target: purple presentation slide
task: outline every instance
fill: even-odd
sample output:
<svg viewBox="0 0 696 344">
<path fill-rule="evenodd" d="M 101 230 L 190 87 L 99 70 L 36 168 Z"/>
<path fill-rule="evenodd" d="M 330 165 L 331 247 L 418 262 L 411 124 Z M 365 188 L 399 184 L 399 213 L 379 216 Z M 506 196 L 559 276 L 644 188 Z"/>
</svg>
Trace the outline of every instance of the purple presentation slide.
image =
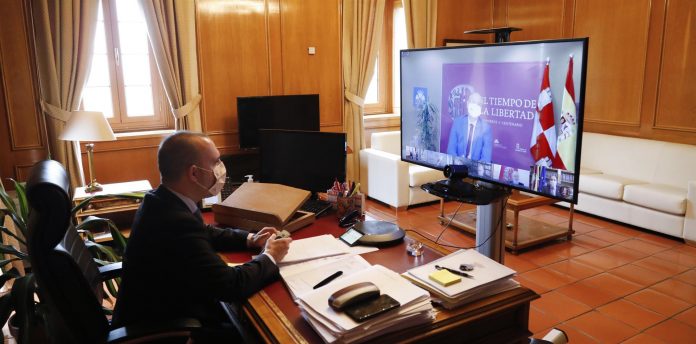
<svg viewBox="0 0 696 344">
<path fill-rule="evenodd" d="M 539 96 L 545 61 L 534 62 L 484 63 L 459 63 L 443 65 L 440 151 L 446 153 L 453 120 L 459 116 L 467 116 L 467 98 L 474 93 L 479 93 L 483 99 L 481 118 L 491 127 L 493 145 L 491 163 L 527 170 L 535 163 L 529 151 L 537 101 Z"/>
</svg>

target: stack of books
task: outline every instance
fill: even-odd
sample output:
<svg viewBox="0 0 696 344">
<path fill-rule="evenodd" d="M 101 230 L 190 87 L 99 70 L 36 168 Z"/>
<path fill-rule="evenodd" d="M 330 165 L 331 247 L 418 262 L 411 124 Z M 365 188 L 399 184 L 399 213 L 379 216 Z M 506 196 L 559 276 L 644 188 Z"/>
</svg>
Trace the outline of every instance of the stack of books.
<svg viewBox="0 0 696 344">
<path fill-rule="evenodd" d="M 509 268 L 492 260 L 473 249 L 460 250 L 430 263 L 409 270 L 401 275 L 419 286 L 431 292 L 433 301 L 440 304 L 445 308 L 452 309 L 479 299 L 519 287 L 519 283 L 512 279 L 516 272 Z"/>
<path fill-rule="evenodd" d="M 354 343 L 366 341 L 388 333 L 422 324 L 429 323 L 434 320 L 434 313 L 429 293 L 405 280 L 397 273 L 379 265 L 372 265 L 312 291 L 299 295 L 298 302 L 302 315 L 317 332 L 325 342 L 330 343 L 338 342 L 345 343 Z M 400 306 L 361 322 L 356 322 L 344 312 L 334 310 L 329 305 L 328 301 L 331 295 L 340 289 L 363 282 L 370 282 L 376 285 L 382 294 L 387 294 L 397 301 Z"/>
</svg>

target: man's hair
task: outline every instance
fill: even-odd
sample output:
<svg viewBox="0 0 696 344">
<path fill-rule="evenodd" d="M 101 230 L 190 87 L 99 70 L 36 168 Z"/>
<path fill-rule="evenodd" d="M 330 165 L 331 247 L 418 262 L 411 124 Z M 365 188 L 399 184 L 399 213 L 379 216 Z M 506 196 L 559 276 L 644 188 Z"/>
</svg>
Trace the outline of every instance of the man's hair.
<svg viewBox="0 0 696 344">
<path fill-rule="evenodd" d="M 199 150 L 200 146 L 195 143 L 201 138 L 208 138 L 205 134 L 186 131 L 178 131 L 165 138 L 161 143 L 158 150 L 158 166 L 162 181 L 165 182 L 175 180 L 185 173 L 186 169 L 190 166 L 199 162 L 199 158 L 200 154 Z"/>
</svg>

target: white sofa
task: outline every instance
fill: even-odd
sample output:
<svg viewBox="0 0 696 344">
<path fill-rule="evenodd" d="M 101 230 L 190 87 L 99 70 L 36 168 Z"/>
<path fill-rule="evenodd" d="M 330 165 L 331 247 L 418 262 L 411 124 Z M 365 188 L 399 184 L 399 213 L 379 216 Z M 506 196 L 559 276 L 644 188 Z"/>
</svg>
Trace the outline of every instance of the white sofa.
<svg viewBox="0 0 696 344">
<path fill-rule="evenodd" d="M 577 210 L 670 235 L 696 243 L 696 216 L 694 207 L 696 203 L 696 146 L 659 141 L 591 133 L 583 133 L 582 144 L 581 169 Z"/>
<path fill-rule="evenodd" d="M 371 147 L 360 151 L 361 171 L 361 190 L 368 196 L 398 209 L 402 209 L 412 205 L 439 200 L 436 196 L 431 195 L 421 189 L 422 184 L 444 179 L 443 172 L 401 161 L 400 153 L 401 145 L 401 138 L 400 131 L 373 133 L 371 137 Z"/>
</svg>

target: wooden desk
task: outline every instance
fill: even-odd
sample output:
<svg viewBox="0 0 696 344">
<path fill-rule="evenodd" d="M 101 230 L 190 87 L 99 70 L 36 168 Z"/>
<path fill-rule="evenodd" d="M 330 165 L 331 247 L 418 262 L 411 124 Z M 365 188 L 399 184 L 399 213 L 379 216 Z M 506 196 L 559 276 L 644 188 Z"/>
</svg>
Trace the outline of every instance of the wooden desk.
<svg viewBox="0 0 696 344">
<path fill-rule="evenodd" d="M 477 301 L 454 310 L 447 310 L 436 306 L 436 318 L 434 322 L 414 327 L 377 338 L 373 342 L 452 342 L 455 337 L 457 342 L 508 343 L 528 343 L 528 338 L 531 334 L 528 329 L 529 306 L 531 301 L 539 297 L 536 293 L 523 287 Z M 244 315 L 247 319 L 253 325 L 265 342 L 276 343 L 322 343 L 321 338 L 302 317 L 299 310 L 282 281 L 276 281 L 251 297 L 243 307 Z M 422 240 L 427 246 L 422 257 L 413 257 L 406 254 L 405 243 L 363 255 L 366 260 L 372 264 L 380 264 L 399 273 L 436 259 L 450 252 L 438 247 L 430 246 L 428 241 Z M 328 233 L 338 237 L 344 230 L 337 226 L 336 216 L 329 215 L 318 219 L 315 223 L 292 234 L 293 238 L 298 239 Z M 250 258 L 249 253 L 231 253 L 223 255 L 229 262 L 243 262 Z M 409 236 L 416 238 L 420 236 L 409 231 Z"/>
<path fill-rule="evenodd" d="M 518 190 L 514 190 L 507 202 L 506 220 L 512 218 L 511 227 L 506 227 L 505 246 L 511 250 L 513 254 L 517 254 L 518 250 L 541 243 L 565 237 L 567 240 L 571 240 L 574 232 L 572 227 L 573 221 L 574 205 L 570 204 L 569 217 L 569 223 L 567 227 L 560 226 L 547 223 L 530 218 L 520 218 L 519 213 L 524 210 L 534 208 L 539 206 L 555 204 L 558 200 L 540 196 L 530 196 L 525 194 L 521 194 Z M 476 209 L 468 211 L 465 211 L 457 214 L 451 222 L 452 226 L 459 228 L 469 233 L 476 234 Z M 452 214 L 444 214 L 444 201 L 440 200 L 440 214 L 439 218 L 442 224 L 449 222 Z"/>
</svg>

